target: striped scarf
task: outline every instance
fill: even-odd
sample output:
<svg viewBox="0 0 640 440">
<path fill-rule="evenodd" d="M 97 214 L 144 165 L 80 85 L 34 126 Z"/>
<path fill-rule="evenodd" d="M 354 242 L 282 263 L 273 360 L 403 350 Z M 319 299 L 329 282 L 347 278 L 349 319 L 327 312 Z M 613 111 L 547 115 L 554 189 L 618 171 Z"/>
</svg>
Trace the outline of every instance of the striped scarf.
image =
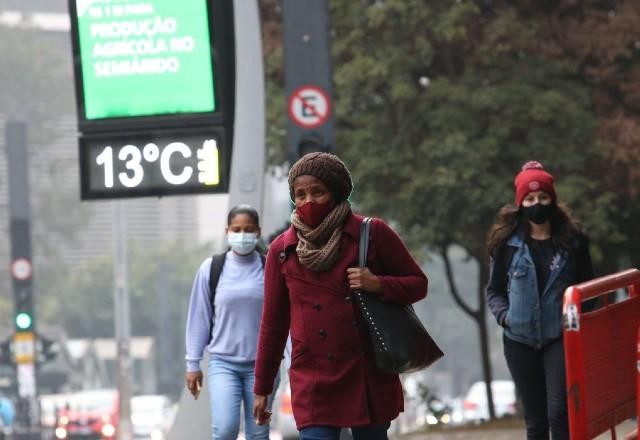
<svg viewBox="0 0 640 440">
<path fill-rule="evenodd" d="M 291 215 L 291 223 L 295 227 L 299 241 L 296 250 L 300 263 L 310 270 L 318 272 L 331 269 L 339 257 L 339 250 L 342 227 L 345 220 L 351 211 L 350 205 L 347 201 L 343 201 L 332 209 L 317 228 L 313 229 L 307 225 L 300 219 L 295 210 Z"/>
</svg>

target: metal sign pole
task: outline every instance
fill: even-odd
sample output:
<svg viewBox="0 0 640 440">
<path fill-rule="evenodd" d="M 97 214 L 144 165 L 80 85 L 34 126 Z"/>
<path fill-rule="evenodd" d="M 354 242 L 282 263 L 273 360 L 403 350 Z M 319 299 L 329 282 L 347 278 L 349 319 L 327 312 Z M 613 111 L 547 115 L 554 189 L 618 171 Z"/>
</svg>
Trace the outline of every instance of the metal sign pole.
<svg viewBox="0 0 640 440">
<path fill-rule="evenodd" d="M 6 139 L 8 163 L 10 230 L 11 244 L 11 271 L 15 300 L 14 326 L 16 331 L 13 337 L 13 360 L 16 366 L 17 388 L 17 409 L 14 439 L 21 440 L 36 438 L 39 434 L 39 423 L 35 366 L 35 344 L 36 340 L 32 282 L 32 256 L 30 227 L 31 219 L 29 196 L 28 164 L 26 135 L 27 131 L 26 123 L 11 121 L 6 123 Z"/>
<path fill-rule="evenodd" d="M 117 347 L 117 382 L 119 394 L 119 413 L 118 440 L 132 440 L 132 427 L 130 415 L 131 385 L 130 331 L 130 315 L 127 268 L 128 270 L 127 251 L 126 216 L 125 206 L 123 201 L 114 201 L 114 306 L 115 332 Z"/>
</svg>

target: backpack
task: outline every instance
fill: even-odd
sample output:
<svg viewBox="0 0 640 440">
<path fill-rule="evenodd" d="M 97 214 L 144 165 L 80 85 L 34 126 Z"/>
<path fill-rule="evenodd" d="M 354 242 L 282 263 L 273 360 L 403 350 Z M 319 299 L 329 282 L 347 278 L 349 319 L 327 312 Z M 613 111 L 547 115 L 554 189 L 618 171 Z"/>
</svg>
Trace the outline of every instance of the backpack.
<svg viewBox="0 0 640 440">
<path fill-rule="evenodd" d="M 213 319 L 215 316 L 215 312 L 214 303 L 217 286 L 224 264 L 226 257 L 227 251 L 219 254 L 214 254 L 212 257 L 210 272 L 209 277 L 210 301 L 212 312 L 212 316 L 210 332 L 209 333 L 210 341 L 212 337 L 213 323 Z M 260 257 L 263 269 L 265 265 L 265 256 L 260 253 Z"/>
</svg>

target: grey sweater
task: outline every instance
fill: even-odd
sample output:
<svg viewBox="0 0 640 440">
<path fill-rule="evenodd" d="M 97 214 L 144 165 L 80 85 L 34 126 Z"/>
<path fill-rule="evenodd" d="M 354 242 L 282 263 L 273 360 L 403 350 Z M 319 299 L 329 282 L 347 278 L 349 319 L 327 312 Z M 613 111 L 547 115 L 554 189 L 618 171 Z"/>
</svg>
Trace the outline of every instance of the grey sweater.
<svg viewBox="0 0 640 440">
<path fill-rule="evenodd" d="M 255 251 L 247 256 L 241 256 L 229 250 L 217 286 L 215 298 L 215 317 L 213 316 L 210 300 L 209 278 L 212 258 L 207 258 L 200 266 L 196 274 L 191 293 L 186 326 L 186 363 L 188 372 L 200 371 L 200 363 L 205 347 L 211 356 L 233 362 L 251 362 L 255 360 L 258 334 L 263 304 L 264 272 L 259 254 Z M 212 319 L 214 323 L 210 342 L 207 346 Z"/>
</svg>

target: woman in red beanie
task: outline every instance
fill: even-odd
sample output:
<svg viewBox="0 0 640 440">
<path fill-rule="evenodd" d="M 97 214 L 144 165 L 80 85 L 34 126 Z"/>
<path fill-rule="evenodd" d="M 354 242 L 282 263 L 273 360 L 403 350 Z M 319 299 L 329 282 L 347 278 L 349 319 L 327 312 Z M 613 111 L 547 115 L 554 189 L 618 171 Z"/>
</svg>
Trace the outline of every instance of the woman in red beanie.
<svg viewBox="0 0 640 440">
<path fill-rule="evenodd" d="M 506 205 L 500 210 L 488 236 L 487 245 L 491 260 L 490 276 L 486 291 L 488 306 L 500 325 L 504 328 L 503 340 L 505 358 L 523 405 L 528 439 L 548 439 L 550 430 L 553 440 L 569 439 L 562 326 L 562 299 L 564 291 L 568 286 L 594 278 L 589 248 L 589 240 L 572 218 L 568 210 L 557 203 L 553 176 L 546 171 L 539 162 L 532 161 L 525 164 L 515 179 L 515 205 Z"/>
<path fill-rule="evenodd" d="M 424 298 L 427 292 L 427 278 L 396 233 L 379 218 L 372 221 L 368 268 L 358 268 L 359 230 L 363 217 L 352 213 L 348 198 L 352 189 L 351 177 L 344 163 L 334 155 L 325 153 L 308 153 L 292 166 L 288 178 L 291 197 L 297 207 L 291 216 L 292 226 L 270 244 L 265 267 L 265 299 L 260 329 L 255 370 L 255 385 L 254 416 L 260 424 L 268 422 L 270 414 L 266 411 L 267 397 L 273 390 L 274 378 L 278 370 L 288 333 L 291 335 L 292 349 L 289 373 L 294 417 L 302 440 L 339 440 L 340 428 L 351 427 L 354 440 L 386 440 L 390 423 L 403 409 L 403 395 L 398 375 L 385 373 L 376 367 L 371 343 L 366 331 L 365 323 L 354 299 L 353 290 L 362 290 L 365 294 L 381 296 L 385 301 L 410 304 Z"/>
</svg>

